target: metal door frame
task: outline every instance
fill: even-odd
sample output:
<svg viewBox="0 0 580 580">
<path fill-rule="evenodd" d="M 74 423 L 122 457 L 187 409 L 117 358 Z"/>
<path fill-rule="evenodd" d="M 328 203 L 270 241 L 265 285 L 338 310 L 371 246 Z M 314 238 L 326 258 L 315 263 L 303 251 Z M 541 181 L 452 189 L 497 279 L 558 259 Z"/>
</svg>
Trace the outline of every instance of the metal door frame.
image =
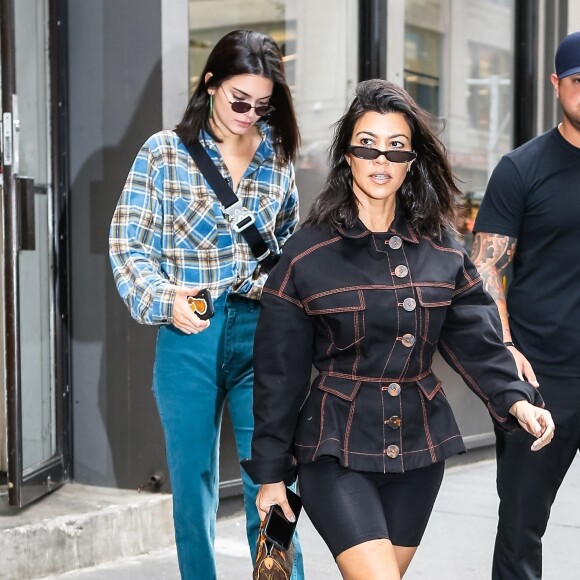
<svg viewBox="0 0 580 580">
<path fill-rule="evenodd" d="M 5 371 L 7 416 L 8 464 L 8 502 L 10 506 L 21 507 L 41 497 L 70 479 L 71 448 L 70 369 L 70 339 L 69 270 L 67 129 L 66 22 L 66 0 L 49 0 L 49 20 L 51 115 L 51 147 L 53 211 L 53 229 L 54 273 L 52 280 L 54 301 L 55 391 L 56 450 L 53 457 L 28 473 L 24 473 L 22 451 L 22 399 L 21 395 L 18 254 L 22 239 L 16 183 L 17 178 L 12 169 L 12 139 L 3 146 L 4 262 L 4 304 L 6 347 Z M 13 135 L 13 96 L 16 92 L 15 79 L 15 47 L 14 0 L 0 0 L 0 45 L 2 61 L 2 99 L 3 131 Z"/>
</svg>

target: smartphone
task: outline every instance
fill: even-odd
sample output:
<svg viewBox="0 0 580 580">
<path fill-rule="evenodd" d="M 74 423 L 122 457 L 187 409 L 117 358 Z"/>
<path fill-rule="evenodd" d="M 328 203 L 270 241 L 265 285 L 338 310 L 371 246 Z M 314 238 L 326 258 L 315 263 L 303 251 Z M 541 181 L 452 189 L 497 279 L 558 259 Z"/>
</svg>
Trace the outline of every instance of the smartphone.
<svg viewBox="0 0 580 580">
<path fill-rule="evenodd" d="M 187 296 L 187 301 L 192 311 L 196 313 L 201 320 L 207 320 L 214 316 L 215 313 L 211 295 L 208 289 L 201 289 L 196 296 Z"/>
<path fill-rule="evenodd" d="M 267 516 L 264 532 L 267 539 L 280 549 L 287 550 L 290 546 L 302 506 L 301 498 L 295 493 L 287 488 L 287 498 L 291 508 L 296 518 L 295 522 L 288 521 L 281 510 L 280 506 L 276 505 L 271 506 Z"/>
</svg>

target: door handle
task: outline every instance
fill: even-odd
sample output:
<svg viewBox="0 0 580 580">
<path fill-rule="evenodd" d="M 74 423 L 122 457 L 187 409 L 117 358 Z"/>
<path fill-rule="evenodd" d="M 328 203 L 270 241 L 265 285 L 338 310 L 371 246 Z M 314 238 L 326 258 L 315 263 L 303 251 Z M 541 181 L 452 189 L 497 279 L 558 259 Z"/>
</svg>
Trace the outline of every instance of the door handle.
<svg viewBox="0 0 580 580">
<path fill-rule="evenodd" d="M 16 176 L 15 181 L 16 202 L 18 226 L 18 250 L 35 250 L 35 201 L 34 182 L 33 178 Z"/>
<path fill-rule="evenodd" d="M 5 112 L 2 116 L 2 141 L 3 163 L 4 166 L 12 166 L 13 141 L 13 137 L 12 112 Z"/>
</svg>

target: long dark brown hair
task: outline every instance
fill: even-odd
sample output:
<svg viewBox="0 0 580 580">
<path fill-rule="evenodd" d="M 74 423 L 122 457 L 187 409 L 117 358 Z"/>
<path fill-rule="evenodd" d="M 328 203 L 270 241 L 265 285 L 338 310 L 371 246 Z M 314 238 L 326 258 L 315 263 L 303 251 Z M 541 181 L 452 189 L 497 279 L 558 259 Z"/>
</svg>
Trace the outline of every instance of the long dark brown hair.
<svg viewBox="0 0 580 580">
<path fill-rule="evenodd" d="M 201 129 L 205 130 L 215 141 L 220 141 L 211 129 L 209 121 L 209 99 L 208 88 L 218 88 L 223 82 L 236 75 L 250 74 L 262 76 L 273 81 L 273 91 L 269 103 L 276 108 L 269 116 L 267 121 L 272 130 L 273 141 L 277 154 L 283 162 L 294 160 L 300 143 L 300 135 L 289 88 L 286 81 L 281 51 L 278 46 L 270 36 L 258 32 L 246 30 L 235 30 L 222 37 L 211 51 L 194 92 L 190 99 L 182 119 L 175 129 L 182 141 L 189 143 L 197 138 Z M 206 83 L 205 78 L 208 72 L 212 74 Z"/>
<path fill-rule="evenodd" d="M 335 131 L 330 153 L 330 171 L 322 191 L 315 200 L 304 225 L 327 225 L 334 229 L 341 227 L 352 228 L 358 217 L 358 202 L 352 188 L 352 174 L 345 157 L 357 121 L 367 112 L 387 113 L 396 112 L 403 114 L 411 130 L 412 149 L 417 152 L 417 157 L 397 194 L 397 205 L 402 208 L 409 223 L 418 234 L 440 237 L 444 229 L 453 229 L 456 204 L 461 193 L 456 184 L 444 145 L 429 127 L 429 114 L 419 107 L 404 89 L 388 81 L 374 79 L 361 82 L 357 85 L 355 97 L 346 113 L 335 125 Z"/>
</svg>

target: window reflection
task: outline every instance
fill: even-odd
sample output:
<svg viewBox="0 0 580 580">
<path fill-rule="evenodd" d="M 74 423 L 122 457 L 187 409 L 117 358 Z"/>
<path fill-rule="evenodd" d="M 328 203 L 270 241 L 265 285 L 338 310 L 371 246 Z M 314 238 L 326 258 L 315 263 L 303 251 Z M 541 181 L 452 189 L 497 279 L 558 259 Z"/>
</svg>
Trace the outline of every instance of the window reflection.
<svg viewBox="0 0 580 580">
<path fill-rule="evenodd" d="M 511 107 L 513 98 L 514 0 L 404 0 L 404 24 L 399 33 L 389 35 L 387 50 L 404 45 L 402 64 L 404 86 L 421 106 L 433 114 L 433 127 L 438 130 L 448 150 L 455 172 L 466 195 L 469 217 L 465 221 L 468 228 L 477 210 L 491 172 L 502 155 L 511 149 L 513 140 Z M 190 0 L 190 80 L 193 87 L 212 47 L 226 32 L 238 28 L 249 28 L 270 34 L 282 48 L 302 135 L 301 156 L 297 163 L 297 178 L 304 216 L 324 177 L 333 124 L 344 112 L 356 81 L 358 33 L 357 0 L 238 0 Z"/>
<path fill-rule="evenodd" d="M 440 112 L 440 86 L 441 64 L 441 33 L 409 25 L 405 31 L 405 56 L 404 87 L 420 106 L 438 116 Z"/>
<path fill-rule="evenodd" d="M 442 131 L 440 135 L 447 149 L 461 188 L 465 194 L 464 209 L 457 225 L 463 231 L 465 243 L 469 246 L 472 225 L 491 173 L 502 155 L 512 149 L 513 137 L 512 104 L 513 100 L 514 0 L 405 0 L 405 87 L 421 106 L 440 119 Z"/>
<path fill-rule="evenodd" d="M 499 126 L 509 122 L 511 113 L 511 61 L 509 52 L 480 44 L 475 42 L 469 42 L 469 62 L 470 77 L 467 82 L 469 89 L 468 104 L 471 127 L 484 130 L 498 131 Z"/>
<path fill-rule="evenodd" d="M 191 90 L 195 85 L 211 49 L 223 35 L 232 30 L 242 28 L 255 30 L 269 34 L 280 46 L 284 56 L 287 79 L 292 91 L 302 137 L 302 148 L 296 166 L 302 218 L 306 216 L 311 202 L 320 189 L 327 171 L 327 154 L 332 133 L 332 125 L 343 114 L 355 82 L 357 34 L 356 8 L 358 0 L 315 0 L 190 0 L 189 31 L 189 69 Z"/>
<path fill-rule="evenodd" d="M 269 34 L 279 45 L 284 56 L 287 80 L 291 88 L 295 83 L 296 52 L 295 22 L 279 22 L 271 21 L 269 22 L 242 23 L 238 24 L 233 21 L 231 25 L 205 29 L 190 29 L 189 65 L 190 75 L 190 90 L 193 90 L 199 79 L 199 75 L 213 47 L 221 37 L 230 31 L 241 27 Z M 202 0 L 190 0 L 195 3 Z"/>
</svg>

